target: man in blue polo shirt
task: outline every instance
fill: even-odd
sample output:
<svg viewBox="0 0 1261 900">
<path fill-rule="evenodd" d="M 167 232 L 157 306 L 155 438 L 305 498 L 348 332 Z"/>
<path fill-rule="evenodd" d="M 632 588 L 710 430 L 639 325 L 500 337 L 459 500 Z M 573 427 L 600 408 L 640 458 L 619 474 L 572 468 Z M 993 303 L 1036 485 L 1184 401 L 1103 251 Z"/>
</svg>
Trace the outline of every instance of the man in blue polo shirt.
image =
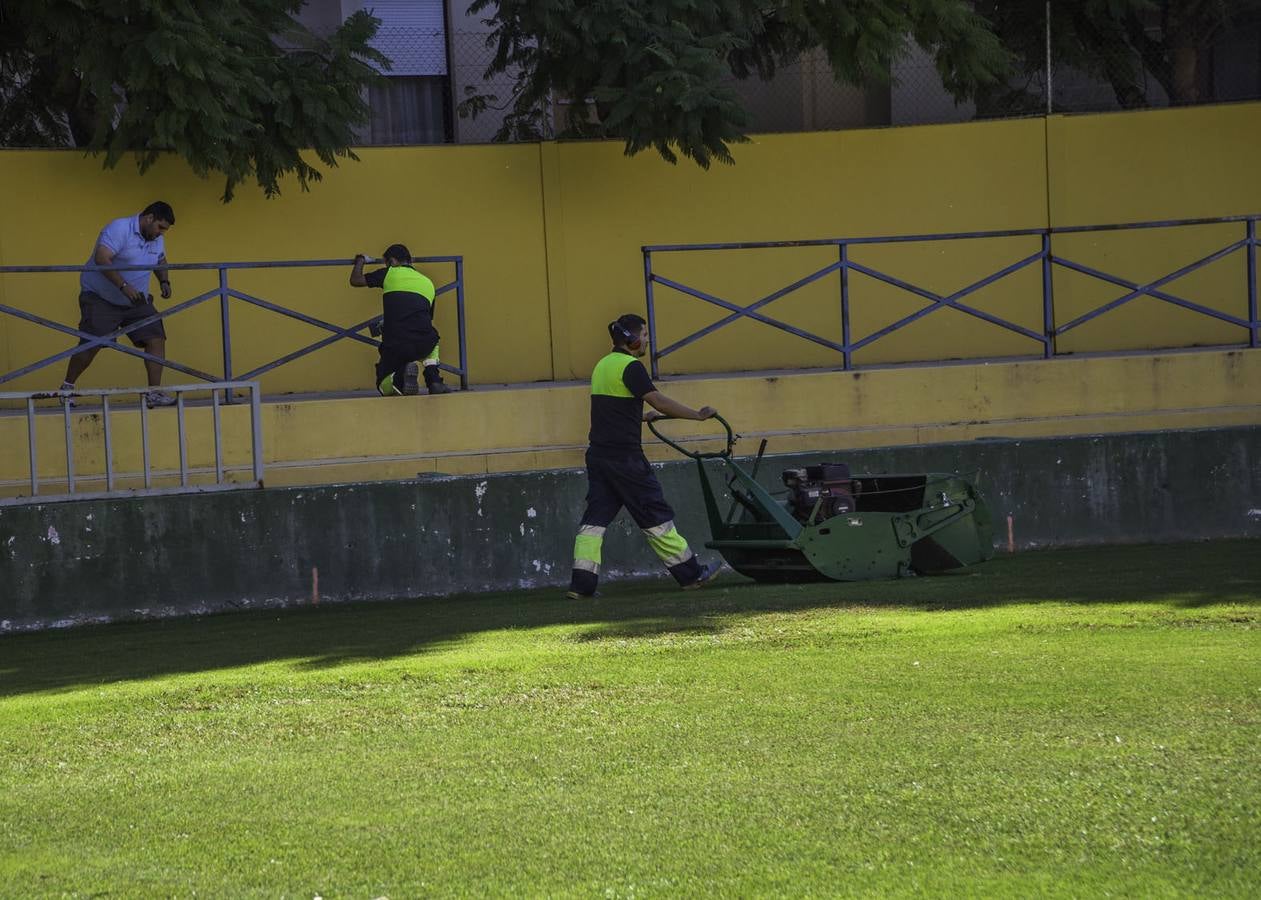
<svg viewBox="0 0 1261 900">
<path fill-rule="evenodd" d="M 113 220 L 103 228 L 86 264 L 90 266 L 132 265 L 145 267 L 133 270 L 86 270 L 81 273 L 79 303 L 81 311 L 80 331 L 96 336 L 101 336 L 157 314 L 149 289 L 151 272 L 157 270 L 162 298 L 169 299 L 171 292 L 164 247 L 164 235 L 176 220 L 170 204 L 158 200 L 146 207 L 140 214 Z M 153 356 L 165 359 L 165 331 L 162 320 L 158 320 L 127 333 L 133 344 Z M 163 367 L 160 362 L 144 360 L 149 389 L 144 398 L 149 407 L 175 405 L 176 399 L 160 390 Z M 100 349 L 99 344 L 70 357 L 61 392 L 73 393 L 78 378 L 88 367 Z"/>
</svg>

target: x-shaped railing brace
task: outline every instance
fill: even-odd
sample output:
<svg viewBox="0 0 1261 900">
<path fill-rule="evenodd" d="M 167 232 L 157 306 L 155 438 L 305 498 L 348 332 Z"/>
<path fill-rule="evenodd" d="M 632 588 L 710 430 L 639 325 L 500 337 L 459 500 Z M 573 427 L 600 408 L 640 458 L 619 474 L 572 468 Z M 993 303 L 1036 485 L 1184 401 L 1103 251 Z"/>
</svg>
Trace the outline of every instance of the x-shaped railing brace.
<svg viewBox="0 0 1261 900">
<path fill-rule="evenodd" d="M 1111 275 L 1061 257 L 1052 256 L 1052 263 L 1131 290 L 1129 293 L 1080 316 L 1054 330 L 1056 335 L 1062 334 L 1086 322 L 1141 296 L 1148 296 L 1246 328 L 1252 327 L 1249 321 L 1184 299 L 1160 290 L 1159 288 L 1250 244 L 1247 239 L 1243 239 L 1146 284 L 1141 284 Z"/>
<path fill-rule="evenodd" d="M 238 380 L 250 380 L 279 366 L 344 338 L 349 338 L 378 348 L 380 342 L 356 333 L 383 318 L 379 314 L 350 326 L 342 327 L 308 315 L 288 309 L 234 289 L 223 291 L 216 288 L 105 335 L 92 335 L 50 319 L 0 303 L 0 312 L 82 339 L 82 343 L 0 376 L 0 383 L 4 383 L 94 347 L 106 347 L 143 360 L 158 362 L 166 367 L 206 381 L 219 381 L 219 377 L 166 358 L 158 357 L 139 349 L 118 344 L 118 338 L 223 294 L 329 331 L 332 335 L 246 373 L 232 376 Z M 436 296 L 456 288 L 453 281 L 437 290 Z"/>
<path fill-rule="evenodd" d="M 1044 258 L 1044 251 L 1038 251 L 949 295 L 944 296 L 848 259 L 832 263 L 744 307 L 654 273 L 650 275 L 652 281 L 729 310 L 731 314 L 657 351 L 655 355 L 659 359 L 741 318 L 749 318 L 763 323 L 843 353 L 859 349 L 900 328 L 938 309 L 951 308 L 1030 338 L 1045 346 L 1050 337 L 959 302 L 961 298 L 995 282 Z M 849 345 L 834 342 L 757 312 L 760 308 L 836 271 L 852 270 L 930 300 L 928 306 Z"/>
<path fill-rule="evenodd" d="M 124 346 L 116 342 L 118 338 L 218 295 L 217 289 L 193 298 L 154 315 L 102 336 L 91 335 L 66 325 L 1 303 L 0 312 L 82 339 L 82 343 L 4 375 L 0 375 L 1 384 L 91 348 L 104 346 L 144 360 L 158 362 L 167 367 L 206 381 L 219 381 L 219 377 L 164 358 L 158 357 L 135 348 Z"/>
</svg>

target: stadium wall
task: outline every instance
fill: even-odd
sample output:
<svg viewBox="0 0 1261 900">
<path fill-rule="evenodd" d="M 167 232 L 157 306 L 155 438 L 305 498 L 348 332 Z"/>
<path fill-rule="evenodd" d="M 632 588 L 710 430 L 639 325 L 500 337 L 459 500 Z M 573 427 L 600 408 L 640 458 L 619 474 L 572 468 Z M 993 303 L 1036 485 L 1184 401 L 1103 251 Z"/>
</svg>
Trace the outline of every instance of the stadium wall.
<svg viewBox="0 0 1261 900">
<path fill-rule="evenodd" d="M 126 163 L 108 172 L 78 151 L 0 151 L 0 264 L 79 264 L 105 221 L 161 196 L 174 204 L 179 221 L 168 242 L 173 261 L 341 258 L 403 240 L 419 255 L 463 254 L 466 261 L 469 342 L 473 383 L 517 383 L 585 377 L 603 342 L 604 325 L 616 312 L 643 309 L 641 244 L 790 239 L 1006 229 L 1261 212 L 1261 170 L 1254 164 L 1261 127 L 1261 103 L 1105 115 L 761 136 L 735 148 L 736 167 L 669 166 L 651 152 L 627 159 L 616 142 L 361 149 L 361 161 L 330 170 L 309 194 L 292 184 L 274 201 L 243 188 L 230 205 L 220 204 L 221 181 L 196 177 L 180 160 L 164 158 L 142 178 Z M 1243 331 L 1151 299 L 1141 299 L 1062 337 L 1061 352 L 1238 343 Z M 747 303 L 832 260 L 826 248 L 658 256 L 657 270 L 731 299 Z M 940 310 L 855 354 L 858 365 L 1029 354 L 1039 348 L 1027 339 L 951 310 Z M 853 257 L 938 292 L 950 292 L 1037 249 L 1033 239 L 1011 239 L 857 248 Z M 741 321 L 666 359 L 663 371 L 683 374 L 838 366 L 836 353 L 750 322 Z M 1223 226 L 1182 231 L 1086 235 L 1056 248 L 1138 281 L 1164 274 L 1235 234 Z M 345 325 L 369 317 L 379 300 L 375 292 L 351 290 L 341 269 L 240 272 L 230 276 L 233 287 Z M 343 342 L 262 376 L 266 393 L 350 391 L 370 386 L 372 348 Z M 234 369 L 243 372 L 323 336 L 323 331 L 232 301 Z M 0 276 L 0 301 L 73 324 L 77 319 L 75 275 Z M 168 322 L 171 356 L 207 371 L 221 371 L 218 306 L 211 301 Z M 974 305 L 1040 331 L 1040 275 L 1034 266 L 977 292 Z M 767 312 L 815 333 L 838 335 L 838 285 L 832 277 L 778 300 Z M 855 274 L 851 281 L 855 336 L 868 333 L 923 305 L 914 296 Z M 1182 294 L 1239 313 L 1244 303 L 1241 253 L 1176 283 Z M 64 337 L 6 316 L 0 340 L 0 372 L 14 369 L 65 347 Z M 713 306 L 662 290 L 658 295 L 660 336 L 667 342 L 717 318 Z M 1119 290 L 1061 270 L 1054 283 L 1061 319 Z M 137 383 L 140 363 L 106 353 L 85 377 L 84 387 Z M 215 287 L 214 273 L 179 273 L 175 300 Z M 60 382 L 62 363 L 9 385 L 34 391 Z M 454 357 L 454 304 L 443 300 L 437 317 Z M 450 266 L 432 272 L 440 283 L 451 277 Z"/>
<path fill-rule="evenodd" d="M 117 620 L 325 602 L 431 596 L 562 585 L 568 579 L 573 533 L 586 486 L 581 471 L 570 470 L 211 494 L 73 502 L 0 508 L 0 632 Z M 995 542 L 1004 546 L 1009 515 L 1019 550 L 1089 543 L 1215 539 L 1261 535 L 1261 427 L 1025 440 L 1000 440 L 850 451 L 843 456 L 855 472 L 977 471 L 996 523 Z M 682 532 L 699 549 L 708 536 L 693 463 L 670 462 L 659 470 Z M 622 516 L 606 537 L 604 574 L 609 580 L 662 574 L 641 537 Z M 774 486 L 782 469 L 820 456 L 809 454 L 764 459 L 761 479 Z M 1240 567 L 1256 567 L 1257 560 L 1244 557 Z M 728 573 L 728 586 L 744 581 Z"/>
</svg>

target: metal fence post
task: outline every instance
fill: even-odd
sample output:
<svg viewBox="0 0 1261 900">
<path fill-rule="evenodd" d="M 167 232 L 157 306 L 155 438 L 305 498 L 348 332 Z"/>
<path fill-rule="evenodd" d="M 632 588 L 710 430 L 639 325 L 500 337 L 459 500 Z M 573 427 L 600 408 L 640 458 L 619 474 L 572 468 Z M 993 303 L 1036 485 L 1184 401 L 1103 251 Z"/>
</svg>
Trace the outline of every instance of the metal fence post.
<svg viewBox="0 0 1261 900">
<path fill-rule="evenodd" d="M 73 494 L 75 490 L 74 465 L 74 443 L 71 422 L 70 406 L 67 402 L 63 407 L 65 430 L 66 463 L 67 469 L 67 492 Z"/>
<path fill-rule="evenodd" d="M 102 398 L 102 416 L 104 432 L 104 450 L 105 456 L 106 490 L 113 491 L 115 482 L 112 456 L 113 452 L 112 443 L 112 435 L 110 411 L 110 396 L 105 394 Z"/>
<path fill-rule="evenodd" d="M 841 291 L 842 341 L 844 346 L 843 355 L 843 368 L 847 371 L 852 368 L 851 335 L 850 310 L 849 306 L 848 257 L 848 245 L 842 241 L 839 248 Z"/>
<path fill-rule="evenodd" d="M 151 454 L 150 449 L 148 419 L 149 413 L 148 406 L 141 393 L 139 406 L 142 446 L 142 454 L 144 486 L 147 490 L 152 488 Z"/>
<path fill-rule="evenodd" d="M 468 372 L 466 325 L 464 299 L 464 278 L 462 257 L 458 257 L 455 262 L 457 313 L 457 324 L 459 347 L 460 375 L 461 389 L 467 390 L 469 385 Z"/>
<path fill-rule="evenodd" d="M 224 266 L 218 269 L 219 277 L 219 287 L 221 331 L 223 362 L 223 381 L 231 381 L 233 377 L 232 368 L 231 343 L 231 332 L 229 310 L 229 299 L 227 277 L 227 270 Z M 225 389 L 225 402 L 232 403 L 233 399 L 231 389 Z"/>
<path fill-rule="evenodd" d="M 1249 219 L 1246 224 L 1247 246 L 1248 316 L 1250 324 L 1249 331 L 1249 345 L 1253 348 L 1258 347 L 1260 323 L 1258 321 L 1258 302 L 1256 249 L 1257 245 L 1256 228 L 1256 219 Z"/>
<path fill-rule="evenodd" d="M 650 354 L 650 376 L 654 379 L 659 377 L 657 338 L 651 264 L 651 251 L 643 249 L 646 298 L 646 307 Z"/>
<path fill-rule="evenodd" d="M 224 484 L 224 467 L 223 460 L 221 414 L 218 391 L 211 391 L 212 415 L 216 480 L 216 484 Z"/>
<path fill-rule="evenodd" d="M 1052 17 L 1052 4 L 1050 0 L 1045 3 L 1045 67 L 1046 115 L 1052 115 L 1054 106 L 1053 97 L 1053 70 L 1051 21 Z"/>
<path fill-rule="evenodd" d="M 37 496 L 39 491 L 39 483 L 37 465 L 37 448 L 36 429 L 35 402 L 33 398 L 28 398 L 27 403 L 28 442 L 30 465 L 30 480 L 32 497 Z"/>
<path fill-rule="evenodd" d="M 261 487 L 263 482 L 263 453 L 261 413 L 261 386 L 256 382 L 250 386 L 251 420 L 254 485 Z"/>
<path fill-rule="evenodd" d="M 189 483 L 186 422 L 185 415 L 184 390 L 178 390 L 176 396 L 177 427 L 180 475 L 180 485 L 185 488 Z"/>
<path fill-rule="evenodd" d="M 1053 279 L 1050 234 L 1049 228 L 1042 236 L 1042 267 L 1044 358 L 1050 358 L 1055 355 L 1055 344 L 1053 294 Z"/>
</svg>

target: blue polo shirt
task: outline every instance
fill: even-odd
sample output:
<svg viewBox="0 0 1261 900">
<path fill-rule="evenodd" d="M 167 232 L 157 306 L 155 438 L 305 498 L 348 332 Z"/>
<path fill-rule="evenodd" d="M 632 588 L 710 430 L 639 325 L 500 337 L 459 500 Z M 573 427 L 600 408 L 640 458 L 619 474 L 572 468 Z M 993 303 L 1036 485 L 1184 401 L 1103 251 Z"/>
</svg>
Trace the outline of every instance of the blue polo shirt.
<svg viewBox="0 0 1261 900">
<path fill-rule="evenodd" d="M 102 245 L 114 252 L 113 265 L 144 265 L 146 269 L 120 272 L 126 282 L 140 293 L 148 293 L 151 271 L 164 255 L 164 237 L 160 235 L 152 241 L 145 240 L 139 229 L 138 214 L 110 221 L 102 230 L 86 264 L 93 265 L 97 246 Z M 131 303 L 123 292 L 118 288 L 101 272 L 88 270 L 81 273 L 80 284 L 81 291 L 90 291 L 97 294 L 110 303 L 130 308 Z"/>
</svg>

